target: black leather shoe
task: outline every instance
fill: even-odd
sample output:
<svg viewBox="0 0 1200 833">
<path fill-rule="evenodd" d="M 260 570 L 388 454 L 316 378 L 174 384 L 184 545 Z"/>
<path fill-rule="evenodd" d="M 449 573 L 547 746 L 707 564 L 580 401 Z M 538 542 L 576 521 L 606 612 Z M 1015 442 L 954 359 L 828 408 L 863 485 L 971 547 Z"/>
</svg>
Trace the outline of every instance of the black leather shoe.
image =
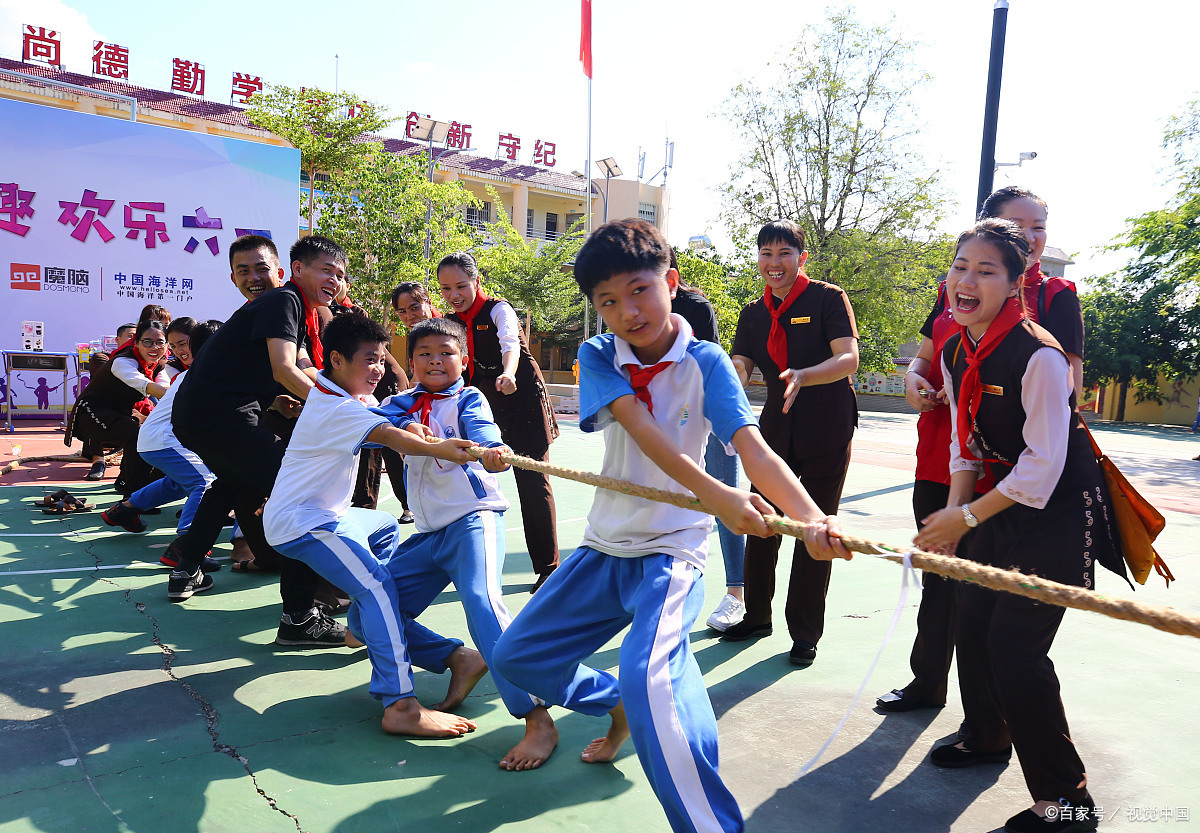
<svg viewBox="0 0 1200 833">
<path fill-rule="evenodd" d="M 726 629 L 721 637 L 721 641 L 738 642 L 772 635 L 773 629 L 771 622 L 757 625 L 748 624 L 744 621 Z"/>
<path fill-rule="evenodd" d="M 1010 833 L 1084 833 L 1097 830 L 1100 819 L 1096 812 L 1094 803 L 1089 794 L 1075 806 L 1060 802 L 1059 806 L 1051 806 L 1045 818 L 1028 809 L 1014 816 L 1007 821 L 1004 829 Z"/>
<path fill-rule="evenodd" d="M 1011 758 L 1012 750 L 1011 746 L 1002 750 L 990 752 L 984 752 L 961 748 L 954 744 L 946 744 L 934 748 L 930 755 L 931 762 L 935 765 L 947 768 L 963 768 L 984 763 L 1002 763 L 1007 764 Z"/>
<path fill-rule="evenodd" d="M 897 713 L 923 709 L 941 709 L 945 705 L 928 701 L 909 695 L 903 690 L 892 690 L 889 694 L 885 694 L 876 700 L 876 707 L 883 712 Z"/>
<path fill-rule="evenodd" d="M 817 647 L 807 642 L 799 641 L 794 643 L 789 655 L 789 662 L 794 665 L 800 667 L 809 667 L 815 660 L 817 652 Z"/>
</svg>

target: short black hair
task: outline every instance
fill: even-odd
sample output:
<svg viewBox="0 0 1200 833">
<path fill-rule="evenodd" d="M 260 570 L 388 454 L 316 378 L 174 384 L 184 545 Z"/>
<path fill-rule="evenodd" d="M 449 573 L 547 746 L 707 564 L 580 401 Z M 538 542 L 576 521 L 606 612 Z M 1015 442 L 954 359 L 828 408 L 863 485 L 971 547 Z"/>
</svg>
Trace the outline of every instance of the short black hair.
<svg viewBox="0 0 1200 833">
<path fill-rule="evenodd" d="M 321 339 L 325 355 L 329 356 L 336 351 L 348 360 L 352 359 L 363 344 L 389 344 L 392 338 L 386 328 L 366 315 L 353 311 L 335 316 L 325 327 Z"/>
<path fill-rule="evenodd" d="M 664 276 L 670 267 L 672 250 L 661 231 L 648 221 L 632 218 L 609 222 L 596 229 L 576 255 L 574 277 L 584 295 L 590 299 L 596 286 L 615 275 L 650 270 Z"/>
<path fill-rule="evenodd" d="M 391 296 L 391 305 L 393 309 L 397 308 L 400 296 L 404 294 L 410 294 L 419 301 L 432 305 L 432 301 L 428 291 L 424 284 L 414 281 L 407 281 L 399 284 L 393 289 Z"/>
<path fill-rule="evenodd" d="M 780 219 L 768 223 L 761 228 L 757 236 L 757 249 L 772 243 L 782 243 L 795 248 L 799 251 L 805 251 L 805 234 L 802 227 L 797 223 L 788 219 Z"/>
<path fill-rule="evenodd" d="M 234 257 L 244 251 L 251 251 L 264 248 L 270 252 L 277 265 L 279 261 L 279 257 L 277 247 L 271 239 L 263 235 L 255 234 L 247 234 L 237 238 L 229 245 L 228 254 L 231 270 L 233 266 Z"/>
<path fill-rule="evenodd" d="M 1038 204 L 1048 213 L 1048 206 L 1044 200 L 1028 189 L 1015 185 L 1008 185 L 996 190 L 985 199 L 981 207 L 978 220 L 999 217 L 1003 212 L 1006 205 L 1010 202 L 1017 199 L 1028 199 Z"/>
<path fill-rule="evenodd" d="M 149 304 L 143 307 L 139 316 L 139 323 L 149 320 L 155 320 L 161 322 L 164 326 L 169 326 L 172 320 L 170 313 L 165 307 L 153 304 Z"/>
<path fill-rule="evenodd" d="M 193 362 L 205 343 L 224 323 L 216 319 L 211 319 L 206 321 L 197 323 L 189 335 L 191 353 L 193 357 Z"/>
<path fill-rule="evenodd" d="M 161 334 L 165 342 L 167 333 L 166 326 L 160 321 L 153 319 L 146 319 L 137 324 L 134 337 L 135 340 L 140 340 L 147 331 L 153 330 Z"/>
<path fill-rule="evenodd" d="M 199 323 L 193 318 L 188 316 L 182 316 L 171 321 L 167 329 L 167 334 L 177 333 L 182 333 L 190 337 Z"/>
<path fill-rule="evenodd" d="M 339 262 L 344 266 L 348 265 L 348 255 L 342 247 L 330 239 L 319 235 L 311 235 L 298 239 L 292 246 L 289 253 L 289 263 L 301 262 L 306 265 L 310 264 L 321 255 L 326 255 Z"/>
<path fill-rule="evenodd" d="M 416 324 L 408 334 L 407 343 L 407 355 L 411 363 L 418 342 L 425 338 L 437 336 L 449 337 L 455 340 L 459 347 L 461 354 L 465 356 L 467 352 L 467 341 L 465 329 L 459 323 L 447 318 L 431 318 Z"/>
<path fill-rule="evenodd" d="M 119 333 L 123 330 L 128 329 L 132 329 L 136 331 L 138 325 L 134 322 L 131 322 L 120 325 L 115 332 Z"/>
<path fill-rule="evenodd" d="M 955 256 L 963 244 L 971 239 L 979 239 L 994 245 L 999 252 L 1010 284 L 1017 284 L 1027 268 L 1031 249 L 1028 239 L 1023 229 L 1012 221 L 996 218 L 987 218 L 980 221 L 959 236 L 956 241 Z"/>
</svg>

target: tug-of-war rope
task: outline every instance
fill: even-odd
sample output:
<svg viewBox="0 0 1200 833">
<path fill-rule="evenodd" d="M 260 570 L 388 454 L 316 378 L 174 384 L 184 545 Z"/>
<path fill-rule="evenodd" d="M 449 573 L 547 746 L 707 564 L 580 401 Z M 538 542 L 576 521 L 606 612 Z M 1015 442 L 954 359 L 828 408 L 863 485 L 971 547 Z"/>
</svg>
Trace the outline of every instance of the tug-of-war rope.
<svg viewBox="0 0 1200 833">
<path fill-rule="evenodd" d="M 1058 583 L 1040 577 L 980 564 L 969 560 L 913 549 L 903 550 L 843 533 L 841 539 L 847 550 L 878 556 L 960 581 L 971 581 L 988 588 L 1024 596 L 1058 606 L 1090 611 L 1118 619 L 1144 624 L 1169 633 L 1200 638 L 1200 618 L 1167 607 L 1143 604 L 1130 600 L 1109 598 L 1087 589 Z M 510 453 L 502 453 L 501 458 L 506 464 L 687 509 L 714 514 L 692 495 L 667 491 L 588 472 L 571 469 Z M 769 529 L 801 539 L 808 524 L 777 515 L 767 515 L 765 519 Z M 481 457 L 485 449 L 475 447 L 467 449 L 474 457 Z"/>
<path fill-rule="evenodd" d="M 847 550 L 878 556 L 900 564 L 909 563 L 914 567 L 960 581 L 971 581 L 988 588 L 1020 595 L 1054 605 L 1094 612 L 1113 618 L 1144 624 L 1169 633 L 1200 638 L 1200 619 L 1168 607 L 1149 605 L 1125 599 L 1114 599 L 1080 587 L 1061 584 L 1040 577 L 1002 569 L 955 557 L 914 549 L 904 550 L 844 533 L 840 538 Z M 645 486 L 614 478 L 547 463 L 511 453 L 503 453 L 501 458 L 506 464 L 646 499 L 712 514 L 695 496 Z M 807 524 L 777 515 L 767 515 L 765 519 L 769 528 L 781 534 L 802 538 Z M 22 457 L 0 469 L 0 475 L 7 474 L 20 464 L 47 461 L 77 462 L 85 459 L 79 455 Z M 484 448 L 474 447 L 467 450 L 475 457 L 482 457 Z M 118 452 L 106 458 L 109 463 L 119 456 Z"/>
</svg>

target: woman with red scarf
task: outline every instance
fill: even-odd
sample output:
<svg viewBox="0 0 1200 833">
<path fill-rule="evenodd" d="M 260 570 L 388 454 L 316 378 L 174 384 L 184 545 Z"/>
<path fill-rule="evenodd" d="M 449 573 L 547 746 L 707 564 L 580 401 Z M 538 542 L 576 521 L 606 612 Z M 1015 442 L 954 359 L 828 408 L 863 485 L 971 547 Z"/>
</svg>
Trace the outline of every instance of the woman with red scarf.
<svg viewBox="0 0 1200 833">
<path fill-rule="evenodd" d="M 925 518 L 914 544 L 924 549 L 950 551 L 970 529 L 976 529 L 968 557 L 981 563 L 1036 574 L 1061 583 L 1092 588 L 1096 561 L 1124 573 L 1114 546 L 1102 476 L 1078 412 L 1069 360 L 1051 333 L 1025 316 L 1019 288 L 1031 248 L 1023 230 L 1013 222 L 988 218 L 960 236 L 946 286 L 946 299 L 961 330 L 946 339 L 940 358 L 951 415 L 950 492 L 947 506 Z M 1006 831 L 1094 831 L 1097 821 L 1084 767 L 1070 738 L 1058 680 L 1048 653 L 1064 613 L 1063 608 L 967 583 L 962 586 L 957 621 L 957 646 L 961 695 L 969 739 L 935 748 L 930 757 L 935 765 L 954 768 L 1008 761 L 1015 747 L 1034 805 L 1008 820 Z M 976 497 L 977 479 L 986 464 L 997 485 Z"/>
<path fill-rule="evenodd" d="M 72 434 L 93 448 L 119 447 L 136 457 L 136 441 L 141 422 L 153 407 L 147 398 L 152 397 L 156 400 L 164 395 L 171 381 L 166 371 L 167 349 L 166 326 L 155 320 L 145 320 L 137 325 L 134 338 L 112 354 L 108 363 L 99 368 L 76 403 L 72 420 Z M 92 454 L 92 466 L 86 479 L 98 480 L 104 476 L 105 466 L 103 454 Z M 147 484 L 133 484 L 130 493 Z"/>
<path fill-rule="evenodd" d="M 950 480 L 948 465 L 951 417 L 942 390 L 944 383 L 936 358 L 946 338 L 958 330 L 942 284 L 935 305 L 921 330 L 924 338 L 905 376 L 906 400 L 919 413 L 913 507 L 919 529 L 921 519 L 947 504 Z M 1013 221 L 1023 230 L 1030 245 L 1029 265 L 1020 281 L 1027 316 L 1050 332 L 1058 342 L 1071 365 L 1077 397 L 1082 394 L 1082 362 L 1084 331 L 1080 302 L 1073 282 L 1060 277 L 1045 277 L 1040 262 L 1047 240 L 1047 203 L 1032 192 L 1017 186 L 1006 186 L 992 193 L 984 202 L 979 219 L 998 218 Z M 958 582 L 926 572 L 917 620 L 918 631 L 909 660 L 914 679 L 902 689 L 895 689 L 877 699 L 877 708 L 888 713 L 942 707 L 946 703 L 947 681 L 954 653 L 954 623 L 957 605 Z M 982 493 L 993 485 L 985 471 L 976 488 Z"/>
<path fill-rule="evenodd" d="M 531 356 L 514 309 L 504 300 L 488 297 L 483 291 L 480 274 L 473 256 L 463 251 L 445 256 L 438 266 L 437 277 L 442 297 L 452 310 L 449 317 L 466 328 L 468 349 L 463 368 L 465 382 L 481 390 L 489 404 L 504 441 L 516 454 L 548 462 L 549 446 L 560 433 L 540 369 Z M 539 588 L 559 564 L 555 502 L 548 475 L 514 467 L 527 547 L 537 579 L 531 593 Z"/>
<path fill-rule="evenodd" d="M 764 280 L 764 297 L 747 305 L 741 313 L 732 348 L 732 360 L 744 385 L 757 364 L 767 384 L 767 399 L 760 418 L 761 433 L 772 450 L 787 462 L 822 512 L 836 515 L 850 459 L 852 436 L 857 423 L 857 400 L 848 378 L 858 367 L 858 335 L 853 311 L 844 290 L 833 284 L 809 279 L 802 269 L 807 257 L 803 230 L 791 220 L 779 220 L 766 224 L 758 233 L 758 269 Z M 832 563 L 811 558 L 803 542 L 797 540 L 792 562 L 785 615 L 792 644 L 789 660 L 802 668 L 813 663 L 823 630 L 825 603 Z M 742 622 L 725 630 L 723 640 L 740 641 L 772 633 L 771 609 L 780 539 L 750 537 L 747 541 L 745 560 L 745 616 Z"/>
</svg>

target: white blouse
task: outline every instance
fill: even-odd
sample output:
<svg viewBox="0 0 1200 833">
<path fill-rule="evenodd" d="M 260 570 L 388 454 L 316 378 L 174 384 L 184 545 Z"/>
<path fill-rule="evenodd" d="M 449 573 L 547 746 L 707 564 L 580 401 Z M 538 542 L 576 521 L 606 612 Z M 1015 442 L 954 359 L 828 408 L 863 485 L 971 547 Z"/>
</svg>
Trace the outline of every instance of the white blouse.
<svg viewBox="0 0 1200 833">
<path fill-rule="evenodd" d="M 143 373 L 137 360 L 128 356 L 120 356 L 111 361 L 111 371 L 116 378 L 146 396 L 148 386 L 152 381 L 165 387 L 170 387 L 171 380 L 164 369 L 160 369 L 155 378 L 151 380 Z"/>
<path fill-rule="evenodd" d="M 1011 471 L 996 487 L 1003 494 L 1018 503 L 1037 509 L 1043 508 L 1057 485 L 1065 466 L 1071 418 L 1069 399 L 1075 385 L 1070 366 L 1061 351 L 1051 347 L 1042 347 L 1033 354 L 1022 377 L 1022 405 L 1026 413 L 1026 420 L 1022 428 L 1022 436 L 1026 445 Z M 957 421 L 955 417 L 951 422 L 950 472 L 970 470 L 981 472 L 985 468 L 982 461 L 964 460 L 960 454 Z M 946 384 L 948 403 L 952 414 L 957 414 L 957 404 L 952 385 Z M 973 438 L 968 447 L 975 456 L 984 456 Z M 943 377 L 949 381 L 951 377 L 943 356 L 942 363 Z"/>
<path fill-rule="evenodd" d="M 506 355 L 520 350 L 520 327 L 519 320 L 512 306 L 506 302 L 501 302 L 494 305 L 491 312 L 491 317 L 497 328 L 497 333 L 502 355 Z"/>
</svg>

